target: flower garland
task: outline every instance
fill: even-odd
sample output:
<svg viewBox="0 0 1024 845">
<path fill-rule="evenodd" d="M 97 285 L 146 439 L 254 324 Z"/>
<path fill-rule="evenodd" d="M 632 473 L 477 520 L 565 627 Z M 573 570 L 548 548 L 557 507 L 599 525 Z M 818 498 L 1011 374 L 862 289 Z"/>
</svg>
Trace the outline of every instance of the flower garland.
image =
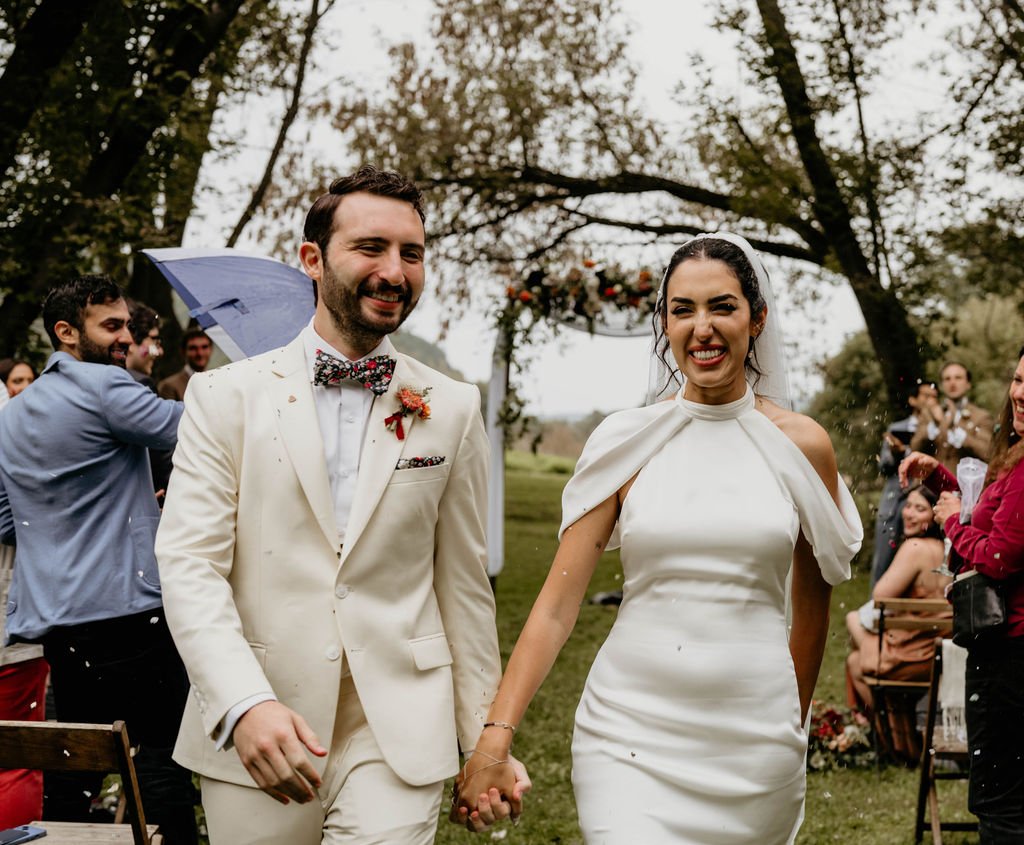
<svg viewBox="0 0 1024 845">
<path fill-rule="evenodd" d="M 632 330 L 649 318 L 656 308 L 658 289 L 651 271 L 644 269 L 627 271 L 615 265 L 601 265 L 589 259 L 574 262 L 565 270 L 536 269 L 509 284 L 496 314 L 498 330 L 502 333 L 509 363 L 520 370 L 524 369 L 523 361 L 515 358 L 516 350 L 529 342 L 531 332 L 538 323 L 549 321 L 556 327 L 560 324 L 572 324 L 593 333 L 600 327 L 609 326 L 614 314 L 618 330 Z M 510 378 L 505 399 L 499 415 L 507 446 L 534 427 L 535 419 L 525 414 L 525 403 Z"/>
<path fill-rule="evenodd" d="M 529 312 L 534 320 L 551 319 L 566 323 L 584 324 L 592 333 L 598 325 L 607 324 L 609 312 L 625 313 L 626 328 L 635 328 L 655 311 L 658 291 L 651 272 L 645 269 L 629 272 L 615 266 L 602 266 L 589 258 L 561 273 L 535 269 L 522 280 L 510 284 L 506 289 L 507 301 L 503 309 L 505 319 L 516 320 L 524 312 Z"/>
</svg>

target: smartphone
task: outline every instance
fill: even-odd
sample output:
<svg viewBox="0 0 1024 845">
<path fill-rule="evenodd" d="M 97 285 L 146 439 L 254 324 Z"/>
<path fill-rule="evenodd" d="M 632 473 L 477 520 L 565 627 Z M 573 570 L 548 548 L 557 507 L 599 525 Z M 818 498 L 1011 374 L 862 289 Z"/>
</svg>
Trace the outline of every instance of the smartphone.
<svg viewBox="0 0 1024 845">
<path fill-rule="evenodd" d="M 14 845 L 38 839 L 46 836 L 47 832 L 44 828 L 28 825 L 21 826 L 0 831 L 0 845 Z"/>
</svg>

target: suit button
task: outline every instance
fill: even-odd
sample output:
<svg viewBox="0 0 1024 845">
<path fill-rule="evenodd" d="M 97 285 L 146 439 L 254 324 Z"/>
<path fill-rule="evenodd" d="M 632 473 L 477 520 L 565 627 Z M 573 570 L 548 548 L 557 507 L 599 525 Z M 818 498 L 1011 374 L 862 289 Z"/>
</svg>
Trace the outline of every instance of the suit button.
<svg viewBox="0 0 1024 845">
<path fill-rule="evenodd" d="M 326 650 L 325 655 L 328 660 L 334 661 L 339 659 L 340 655 L 340 650 L 335 646 L 331 646 Z"/>
<path fill-rule="evenodd" d="M 335 595 L 340 599 L 346 598 L 349 593 L 349 589 L 347 585 L 341 584 L 336 587 L 335 591 Z"/>
</svg>

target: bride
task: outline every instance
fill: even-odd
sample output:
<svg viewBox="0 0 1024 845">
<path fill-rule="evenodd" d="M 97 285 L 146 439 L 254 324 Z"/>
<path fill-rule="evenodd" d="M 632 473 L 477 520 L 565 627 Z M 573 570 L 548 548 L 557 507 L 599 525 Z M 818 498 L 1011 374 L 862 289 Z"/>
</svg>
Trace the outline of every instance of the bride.
<svg viewBox="0 0 1024 845">
<path fill-rule="evenodd" d="M 839 477 L 827 433 L 810 418 L 788 410 L 781 346 L 767 273 L 747 240 L 725 233 L 697 236 L 675 252 L 664 276 L 655 317 L 656 353 L 667 367 L 672 359 L 686 383 L 669 401 L 611 415 L 595 430 L 563 495 L 563 520 L 557 557 L 513 652 L 477 746 L 460 775 L 458 816 L 473 830 L 488 818 L 488 806 L 514 794 L 515 775 L 507 761 L 513 733 L 571 631 L 601 552 L 621 544 L 625 585 L 617 619 L 592 667 L 578 708 L 573 739 L 573 782 L 580 822 L 587 845 L 722 845 L 792 843 L 801 818 L 805 785 L 806 719 L 826 640 L 831 586 L 849 577 L 849 561 L 860 545 L 861 531 L 852 499 Z"/>
</svg>

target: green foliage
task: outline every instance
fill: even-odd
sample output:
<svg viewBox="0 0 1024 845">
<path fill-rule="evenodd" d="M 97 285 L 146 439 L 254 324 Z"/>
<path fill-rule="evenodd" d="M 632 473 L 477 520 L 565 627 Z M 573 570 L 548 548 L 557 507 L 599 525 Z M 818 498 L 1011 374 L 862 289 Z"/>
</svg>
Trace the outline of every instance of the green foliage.
<svg viewBox="0 0 1024 845">
<path fill-rule="evenodd" d="M 928 373 L 936 382 L 943 362 L 953 360 L 961 362 L 971 371 L 973 379 L 970 397 L 979 405 L 997 416 L 1005 401 L 1011 377 L 1018 360 L 1018 352 L 1024 344 L 1024 288 L 1019 288 L 1014 296 L 993 295 L 967 298 L 950 314 L 934 321 L 929 328 L 931 344 L 938 352 Z"/>
<path fill-rule="evenodd" d="M 296 12 L 282 1 L 244 4 L 239 0 L 204 5 L 190 0 L 150 0 L 128 3 L 117 0 L 98 0 L 95 11 L 82 22 L 81 30 L 60 58 L 16 143 L 16 158 L 0 163 L 0 296 L 0 335 L 8 352 L 26 348 L 28 325 L 37 314 L 42 295 L 54 279 L 82 272 L 109 272 L 123 285 L 133 273 L 134 251 L 145 246 L 179 245 L 192 204 L 202 156 L 211 148 L 212 115 L 225 98 L 240 97 L 254 85 L 280 84 L 286 65 L 294 60 Z M 54 1 L 31 4 L 4 3 L 0 33 L 0 54 L 14 51 L 30 4 L 40 16 L 53 12 Z M 5 86 L 18 85 L 8 65 L 1 80 Z"/>
<path fill-rule="evenodd" d="M 840 471 L 850 479 L 854 492 L 875 490 L 880 486 L 877 468 L 877 456 L 882 433 L 887 425 L 896 418 L 890 408 L 888 397 L 875 353 L 866 334 L 862 332 L 850 338 L 839 352 L 822 366 L 824 384 L 807 412 L 827 430 L 833 442 Z"/>
</svg>

